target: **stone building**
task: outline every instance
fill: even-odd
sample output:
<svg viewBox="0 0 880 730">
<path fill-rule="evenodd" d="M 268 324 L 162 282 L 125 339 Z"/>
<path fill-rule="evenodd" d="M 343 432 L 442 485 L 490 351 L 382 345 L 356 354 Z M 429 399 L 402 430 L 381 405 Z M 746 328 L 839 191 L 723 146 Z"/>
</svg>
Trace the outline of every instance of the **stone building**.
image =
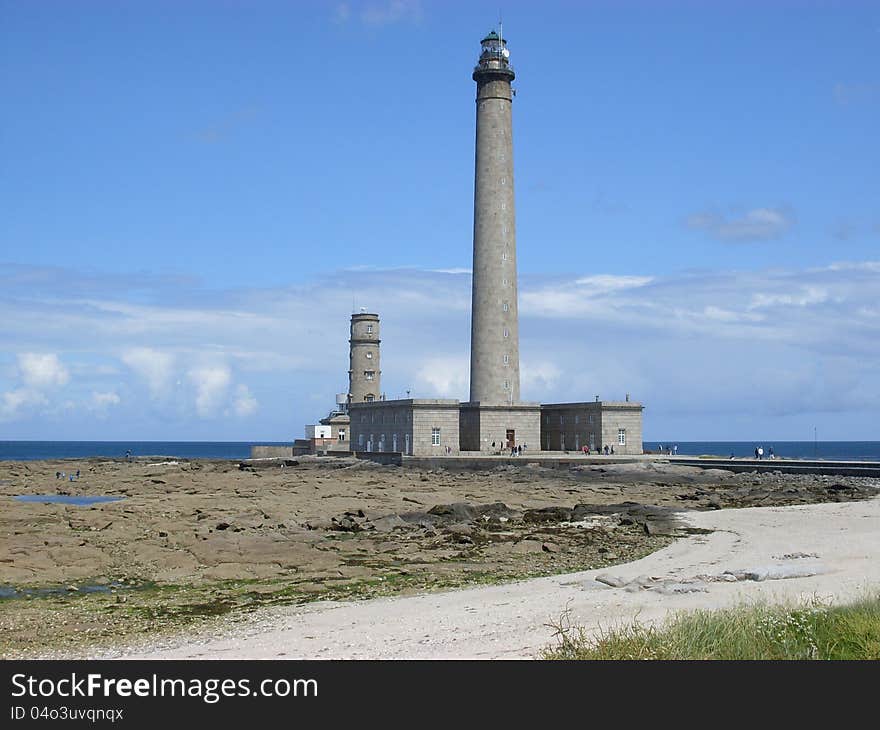
<svg viewBox="0 0 880 730">
<path fill-rule="evenodd" d="M 380 346 L 380 324 L 378 314 L 363 312 L 351 315 L 350 334 L 350 354 L 348 403 L 372 402 L 379 399 L 381 392 Z"/>
<path fill-rule="evenodd" d="M 574 403 L 541 404 L 541 449 L 549 451 L 580 451 L 586 446 L 588 450 L 595 453 L 603 451 L 604 447 L 614 447 L 614 454 L 642 454 L 642 417 L 643 405 L 628 400 L 620 402 L 599 401 Z"/>
<path fill-rule="evenodd" d="M 459 401 L 454 399 L 401 399 L 356 403 L 352 403 L 350 408 L 352 451 L 373 453 L 380 452 L 397 452 L 407 455 L 417 455 L 421 456 L 459 454 Z"/>
<path fill-rule="evenodd" d="M 350 344 L 348 377 L 349 383 L 348 393 L 337 395 L 335 408 L 316 425 L 310 424 L 305 426 L 306 438 L 294 440 L 293 449 L 295 455 L 334 452 L 347 452 L 351 450 L 350 407 L 353 403 L 366 403 L 384 400 L 381 390 L 380 346 L 380 322 L 378 314 L 363 311 L 351 315 L 349 344 Z"/>
<path fill-rule="evenodd" d="M 350 390 L 347 408 L 352 452 L 395 452 L 419 456 L 454 454 L 485 455 L 501 453 L 514 446 L 525 446 L 527 452 L 580 450 L 585 444 L 594 451 L 607 445 L 620 454 L 642 453 L 641 403 L 597 401 L 593 402 L 548 404 L 520 401 L 520 378 L 512 121 L 513 73 L 506 40 L 493 31 L 481 40 L 480 56 L 471 76 L 476 83 L 476 124 L 470 381 L 470 400 L 426 399 L 384 400 L 379 394 L 379 320 L 376 314 L 352 315 L 350 347 Z"/>
</svg>

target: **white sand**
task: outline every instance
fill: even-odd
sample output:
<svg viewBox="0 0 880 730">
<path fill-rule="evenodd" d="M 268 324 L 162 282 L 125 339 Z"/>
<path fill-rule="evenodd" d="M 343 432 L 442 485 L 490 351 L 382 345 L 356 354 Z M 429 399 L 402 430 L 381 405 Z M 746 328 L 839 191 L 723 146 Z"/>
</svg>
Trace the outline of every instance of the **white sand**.
<svg viewBox="0 0 880 730">
<path fill-rule="evenodd" d="M 245 626 L 234 626 L 228 634 L 123 653 L 126 658 L 194 658 L 215 659 L 278 658 L 532 658 L 552 642 L 552 630 L 548 625 L 569 608 L 572 622 L 593 629 L 633 620 L 653 622 L 676 610 L 724 607 L 762 599 L 773 601 L 809 599 L 813 595 L 838 602 L 856 598 L 870 588 L 880 588 L 880 497 L 868 501 L 774 508 L 758 508 L 691 513 L 685 518 L 690 525 L 716 531 L 684 539 L 639 561 L 612 568 L 436 594 L 358 602 L 326 603 L 262 610 Z M 769 577 L 764 580 L 687 582 L 698 576 L 718 576 L 727 571 L 750 571 Z M 653 588 L 611 588 L 594 580 L 604 574 L 629 582 L 640 577 Z M 697 592 L 675 593 L 675 589 L 693 589 Z"/>
</svg>

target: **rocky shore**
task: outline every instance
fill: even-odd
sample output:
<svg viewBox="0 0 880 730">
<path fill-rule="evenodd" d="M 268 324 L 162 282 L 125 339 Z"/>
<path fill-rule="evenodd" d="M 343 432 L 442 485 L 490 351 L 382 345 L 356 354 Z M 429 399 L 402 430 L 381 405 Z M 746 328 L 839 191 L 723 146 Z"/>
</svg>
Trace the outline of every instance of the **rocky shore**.
<svg viewBox="0 0 880 730">
<path fill-rule="evenodd" d="M 578 467 L 564 471 L 531 466 L 503 466 L 480 472 L 415 471 L 348 459 L 299 459 L 294 462 L 238 462 L 158 459 L 0 462 L 0 596 L 0 652 L 5 657 L 65 654 L 85 645 L 104 645 L 235 617 L 257 606 L 410 593 L 600 568 L 638 559 L 693 531 L 674 517 L 681 511 L 858 500 L 878 494 L 879 479 L 774 474 L 740 474 L 650 462 Z M 122 498 L 86 506 L 17 501 L 23 495 L 97 496 Z M 55 474 L 80 469 L 78 481 L 56 479 Z"/>
</svg>

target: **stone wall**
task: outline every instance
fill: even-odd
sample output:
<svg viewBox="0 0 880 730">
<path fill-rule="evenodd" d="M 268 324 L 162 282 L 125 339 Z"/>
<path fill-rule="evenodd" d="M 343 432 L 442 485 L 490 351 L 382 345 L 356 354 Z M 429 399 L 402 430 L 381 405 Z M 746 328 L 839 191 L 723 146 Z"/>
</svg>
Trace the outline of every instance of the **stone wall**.
<svg viewBox="0 0 880 730">
<path fill-rule="evenodd" d="M 272 446 L 256 445 L 251 447 L 251 459 L 266 458 L 289 458 L 293 456 L 293 446 Z"/>
</svg>

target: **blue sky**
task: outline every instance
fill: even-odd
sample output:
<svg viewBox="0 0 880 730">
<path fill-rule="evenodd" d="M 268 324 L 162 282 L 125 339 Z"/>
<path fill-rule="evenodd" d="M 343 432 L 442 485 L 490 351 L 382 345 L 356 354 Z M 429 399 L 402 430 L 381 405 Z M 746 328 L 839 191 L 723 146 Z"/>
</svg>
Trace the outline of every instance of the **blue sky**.
<svg viewBox="0 0 880 730">
<path fill-rule="evenodd" d="M 467 397 L 473 189 L 474 84 L 470 77 L 482 35 L 497 23 L 499 3 L 384 0 L 357 2 L 0 2 L 0 439 L 174 439 L 287 440 L 324 414 L 346 385 L 347 325 L 353 302 L 382 314 L 383 386 L 388 395 Z M 820 439 L 880 439 L 880 180 L 880 3 L 508 2 L 500 7 L 517 77 L 514 131 L 523 398 L 540 401 L 632 397 L 645 403 L 645 438 L 649 439 L 811 439 L 816 425 Z"/>
</svg>

